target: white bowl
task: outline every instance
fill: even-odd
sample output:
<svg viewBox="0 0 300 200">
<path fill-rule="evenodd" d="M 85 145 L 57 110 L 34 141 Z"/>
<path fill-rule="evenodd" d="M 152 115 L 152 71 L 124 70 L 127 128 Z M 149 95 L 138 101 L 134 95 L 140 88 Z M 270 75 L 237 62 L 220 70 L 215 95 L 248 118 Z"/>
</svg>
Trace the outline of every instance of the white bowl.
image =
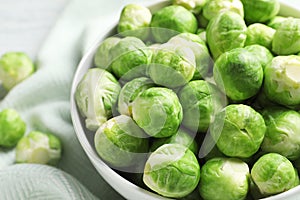
<svg viewBox="0 0 300 200">
<path fill-rule="evenodd" d="M 86 54 L 82 59 L 79 64 L 73 80 L 71 92 L 71 111 L 72 121 L 78 138 L 84 150 L 92 163 L 101 176 L 105 179 L 105 181 L 109 184 L 120 194 L 125 198 L 131 200 L 162 199 L 166 200 L 169 199 L 161 196 L 149 191 L 142 188 L 130 182 L 117 173 L 106 164 L 100 158 L 96 152 L 93 141 L 94 134 L 89 131 L 85 128 L 85 124 L 83 118 L 81 117 L 76 105 L 74 96 L 77 86 L 79 82 L 90 67 L 93 66 L 93 58 L 96 50 L 99 45 L 106 37 L 111 36 L 116 34 L 116 28 L 117 22 L 112 22 L 112 28 L 104 34 L 99 37 L 99 39 Z M 288 191 L 274 196 L 263 199 L 266 200 L 293 200 L 300 199 L 300 185 Z M 280 15 L 285 16 L 291 16 L 300 18 L 300 11 L 286 4 L 282 0 L 281 5 Z M 160 1 L 162 2 L 149 6 L 151 11 L 155 11 L 165 6 L 170 4 L 169 1 Z"/>
</svg>

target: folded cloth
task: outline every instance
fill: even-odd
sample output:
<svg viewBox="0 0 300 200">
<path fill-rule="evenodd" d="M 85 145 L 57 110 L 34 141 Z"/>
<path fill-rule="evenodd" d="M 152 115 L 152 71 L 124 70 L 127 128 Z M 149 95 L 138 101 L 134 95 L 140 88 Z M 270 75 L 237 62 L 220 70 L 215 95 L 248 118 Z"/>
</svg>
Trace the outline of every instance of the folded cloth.
<svg viewBox="0 0 300 200">
<path fill-rule="evenodd" d="M 97 198 L 93 195 L 75 179 L 71 176 L 63 171 L 55 168 L 42 165 L 22 164 L 17 164 L 19 165 L 14 165 L 3 170 L 0 170 L 0 183 L 1 199 L 19 200 L 24 199 L 29 200 L 51 199 L 55 200 L 74 199 L 83 199 L 96 200 Z M 4 188 L 5 190 L 3 194 Z"/>
<path fill-rule="evenodd" d="M 123 6 L 129 3 L 138 2 L 144 5 L 155 2 L 150 0 L 139 1 L 129 0 L 116 0 L 108 2 L 104 0 L 72 0 L 64 11 L 41 48 L 37 56 L 37 70 L 34 74 L 12 89 L 0 103 L 0 110 L 7 108 L 13 108 L 17 110 L 27 124 L 27 132 L 34 130 L 52 133 L 61 139 L 63 146 L 63 154 L 61 160 L 56 168 L 43 165 L 29 164 L 14 164 L 15 156 L 14 149 L 10 150 L 0 149 L 0 199 L 42 199 L 76 199 L 94 199 L 93 194 L 101 199 L 122 199 L 122 197 L 111 188 L 102 178 L 93 167 L 78 141 L 71 121 L 70 112 L 70 90 L 74 73 L 79 62 L 82 56 L 82 52 L 86 50 L 87 46 L 95 40 L 101 32 L 108 30 L 111 26 L 111 22 L 117 22 L 120 13 Z M 94 30 L 91 28 L 91 24 L 96 25 Z M 84 29 L 88 26 L 88 34 Z M 83 38 L 88 36 L 88 40 Z M 94 23 L 98 21 L 97 25 Z"/>
</svg>

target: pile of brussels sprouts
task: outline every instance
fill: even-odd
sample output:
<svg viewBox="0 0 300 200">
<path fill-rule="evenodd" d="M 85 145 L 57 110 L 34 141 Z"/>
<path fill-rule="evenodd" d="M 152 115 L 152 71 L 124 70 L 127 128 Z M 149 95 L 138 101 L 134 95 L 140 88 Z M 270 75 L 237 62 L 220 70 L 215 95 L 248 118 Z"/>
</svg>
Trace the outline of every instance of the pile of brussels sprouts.
<svg viewBox="0 0 300 200">
<path fill-rule="evenodd" d="M 33 163 L 55 165 L 57 164 L 61 157 L 62 149 L 62 145 L 59 138 L 52 134 L 39 131 L 31 131 L 26 135 L 26 130 L 27 126 L 18 111 L 13 108 L 6 108 L 0 111 L 0 152 L 4 152 L 15 148 L 15 163 Z M 12 89 L 23 81 L 31 76 L 35 71 L 35 67 L 33 62 L 25 52 L 7 52 L 1 56 L 0 61 L 0 101 Z"/>
<path fill-rule="evenodd" d="M 300 55 L 300 19 L 289 17 L 279 16 L 280 4 L 275 0 L 173 0 L 158 10 L 154 11 L 140 5 L 130 4 L 123 8 L 117 28 L 118 34 L 107 38 L 97 48 L 94 58 L 94 64 L 86 73 L 78 85 L 75 95 L 76 102 L 89 134 L 94 134 L 94 143 L 96 151 L 103 161 L 121 174 L 131 174 L 130 180 L 142 187 L 166 197 L 177 198 L 213 200 L 257 199 L 284 192 L 298 185 L 299 181 L 297 169 L 300 158 Z"/>
<path fill-rule="evenodd" d="M 6 151 L 15 148 L 15 163 L 32 163 L 53 165 L 57 164 L 61 157 L 62 149 L 62 145 L 60 139 L 51 133 L 47 133 L 39 131 L 31 131 L 25 135 L 27 127 L 25 121 L 21 117 L 19 113 L 15 109 L 9 108 L 5 108 L 0 113 L 0 151 Z"/>
</svg>

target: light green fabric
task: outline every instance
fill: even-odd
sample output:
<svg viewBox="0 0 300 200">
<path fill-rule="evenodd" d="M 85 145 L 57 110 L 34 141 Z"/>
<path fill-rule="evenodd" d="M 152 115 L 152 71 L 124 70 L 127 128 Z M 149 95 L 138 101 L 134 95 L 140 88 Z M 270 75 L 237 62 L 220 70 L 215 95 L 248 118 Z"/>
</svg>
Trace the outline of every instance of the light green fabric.
<svg viewBox="0 0 300 200">
<path fill-rule="evenodd" d="M 111 27 L 111 21 L 117 22 L 122 6 L 128 3 L 137 2 L 145 4 L 154 3 L 154 0 L 141 1 L 135 0 L 115 0 L 111 1 L 99 0 L 72 0 L 64 11 L 41 48 L 37 56 L 37 70 L 33 75 L 11 90 L 0 103 L 0 110 L 7 108 L 13 108 L 18 111 L 27 124 L 27 133 L 32 130 L 36 130 L 53 133 L 61 139 L 63 144 L 63 156 L 58 165 L 59 170 L 53 167 L 30 164 L 22 164 L 14 165 L 15 154 L 13 149 L 9 150 L 0 149 L 0 199 L 95 199 L 91 192 L 100 199 L 122 199 L 98 174 L 86 156 L 76 137 L 71 120 L 70 111 L 70 89 L 74 73 L 82 55 L 96 38 Z M 73 178 L 67 174 L 73 175 Z"/>
<path fill-rule="evenodd" d="M 68 174 L 62 171 L 55 168 L 42 165 L 18 164 L 19 165 L 14 165 L 3 170 L 0 170 L 0 183 L 1 199 L 16 200 L 28 199 L 33 200 L 39 200 L 43 199 L 54 200 L 77 199 L 87 199 L 94 200 L 98 199 L 94 196 L 74 178 Z"/>
</svg>

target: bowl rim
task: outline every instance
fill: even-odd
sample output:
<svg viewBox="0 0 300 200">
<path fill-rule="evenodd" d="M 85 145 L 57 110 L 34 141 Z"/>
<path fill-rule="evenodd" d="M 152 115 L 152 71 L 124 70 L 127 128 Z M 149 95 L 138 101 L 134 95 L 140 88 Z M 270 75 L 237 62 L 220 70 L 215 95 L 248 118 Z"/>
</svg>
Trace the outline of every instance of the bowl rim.
<svg viewBox="0 0 300 200">
<path fill-rule="evenodd" d="M 102 177 L 114 190 L 127 199 L 150 199 L 148 198 L 166 200 L 170 199 L 161 196 L 138 186 L 129 181 L 120 175 L 107 165 L 97 154 L 94 149 L 90 144 L 86 136 L 85 130 L 83 128 L 79 110 L 78 110 L 75 99 L 75 94 L 77 86 L 87 70 L 91 68 L 90 63 L 99 45 L 105 38 L 112 35 L 116 30 L 117 20 L 113 24 L 106 29 L 106 33 L 100 36 L 97 40 L 94 45 L 91 46 L 82 58 L 79 63 L 76 70 L 72 83 L 70 100 L 71 112 L 71 117 L 75 132 L 80 143 L 86 154 L 95 168 Z M 154 10 L 159 7 L 170 4 L 169 0 L 163 0 L 157 3 L 148 5 L 147 7 Z M 125 186 L 126 185 L 126 191 L 119 189 Z"/>
<path fill-rule="evenodd" d="M 78 139 L 84 151 L 97 171 L 108 184 L 117 192 L 122 196 L 127 199 L 153 199 L 168 200 L 172 198 L 163 197 L 157 194 L 148 190 L 142 188 L 134 184 L 125 178 L 120 175 L 107 165 L 97 154 L 94 149 L 90 144 L 87 138 L 86 133 L 83 127 L 82 122 L 79 111 L 76 104 L 75 98 L 75 94 L 77 86 L 87 70 L 91 67 L 91 62 L 98 47 L 104 39 L 111 35 L 116 33 L 116 26 L 119 21 L 114 21 L 107 29 L 102 32 L 106 34 L 101 34 L 97 39 L 95 43 L 91 46 L 81 59 L 74 74 L 71 88 L 70 97 L 70 105 L 71 117 L 75 132 Z M 296 197 L 297 193 L 300 198 L 300 185 L 285 192 L 276 195 L 261 199 L 262 200 L 274 200 L 285 199 L 288 197 Z M 279 14 L 286 13 L 294 13 L 290 16 L 292 16 L 300 18 L 300 10 L 293 7 L 284 2 L 284 0 L 279 0 L 281 5 Z M 169 0 L 161 0 L 161 1 L 147 5 L 146 5 L 150 10 L 154 10 L 162 7 L 163 6 L 170 5 L 171 1 Z M 126 191 L 122 188 L 126 187 Z"/>
</svg>

